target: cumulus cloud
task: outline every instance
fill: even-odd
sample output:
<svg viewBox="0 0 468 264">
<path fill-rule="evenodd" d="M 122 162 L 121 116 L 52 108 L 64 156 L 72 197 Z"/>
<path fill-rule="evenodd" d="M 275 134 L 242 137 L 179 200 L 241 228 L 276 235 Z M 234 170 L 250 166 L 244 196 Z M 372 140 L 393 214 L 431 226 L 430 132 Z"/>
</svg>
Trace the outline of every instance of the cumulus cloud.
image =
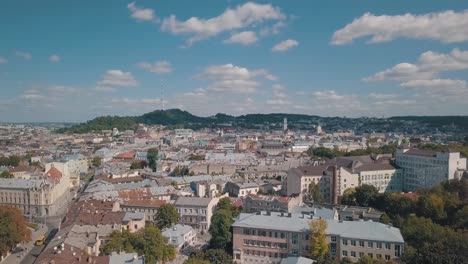
<svg viewBox="0 0 468 264">
<path fill-rule="evenodd" d="M 235 43 L 247 46 L 257 42 L 258 39 L 255 32 L 253 31 L 245 31 L 231 35 L 231 37 L 230 37 L 224 41 L 224 43 L 228 43 L 230 44 Z"/>
<path fill-rule="evenodd" d="M 430 79 L 435 77 L 442 72 L 464 70 L 468 69 L 468 51 L 462 51 L 458 49 L 453 49 L 450 53 L 446 54 L 429 51 L 422 53 L 415 63 L 409 63 L 405 62 L 396 65 L 391 68 L 384 70 L 364 79 L 366 81 L 372 81 L 395 80 L 401 81 L 408 80 L 417 80 Z"/>
<path fill-rule="evenodd" d="M 367 96 L 371 99 L 378 100 L 383 100 L 394 99 L 400 97 L 400 95 L 398 94 L 391 94 L 375 93 L 371 93 Z"/>
<path fill-rule="evenodd" d="M 208 91 L 237 93 L 251 93 L 255 92 L 260 84 L 258 78 L 261 77 L 270 80 L 275 80 L 278 78 L 264 69 L 258 69 L 252 70 L 247 68 L 236 66 L 232 64 L 226 64 L 224 65 L 214 65 L 206 67 L 202 74 L 198 76 L 199 78 L 211 81 L 210 85 L 205 89 Z"/>
<path fill-rule="evenodd" d="M 127 8 L 130 10 L 131 14 L 131 17 L 137 20 L 138 21 L 152 21 L 156 19 L 155 13 L 153 9 L 147 8 L 141 8 L 136 6 L 135 2 L 134 2 L 127 4 Z"/>
<path fill-rule="evenodd" d="M 299 45 L 299 42 L 293 39 L 287 39 L 275 45 L 272 49 L 272 51 L 276 52 L 285 51 L 291 48 L 295 47 Z"/>
<path fill-rule="evenodd" d="M 371 36 L 369 43 L 387 42 L 399 38 L 424 39 L 431 39 L 446 43 L 455 43 L 468 41 L 468 10 L 460 12 L 448 11 L 420 15 L 409 14 L 390 16 L 392 15 L 375 15 L 370 13 L 366 13 L 345 26 L 334 33 L 331 40 L 331 44 L 338 45 L 342 45 L 350 43 L 354 40 L 362 37 Z"/>
<path fill-rule="evenodd" d="M 108 70 L 102 77 L 102 78 L 99 82 L 98 80 L 98 85 L 105 86 L 109 86 L 134 87 L 139 85 L 139 83 L 130 72 L 126 72 L 119 70 Z"/>
<path fill-rule="evenodd" d="M 279 34 L 281 29 L 286 26 L 286 23 L 283 21 L 279 21 L 270 26 L 269 28 L 268 26 L 263 28 L 259 31 L 259 34 L 262 36 L 274 35 Z"/>
<path fill-rule="evenodd" d="M 112 93 L 117 92 L 117 89 L 116 89 L 112 87 L 106 86 L 96 86 L 93 90 L 97 92 Z"/>
<path fill-rule="evenodd" d="M 22 51 L 17 51 L 15 52 L 16 56 L 22 57 L 23 59 L 28 60 L 32 59 L 32 55 L 30 53 Z"/>
<path fill-rule="evenodd" d="M 172 72 L 172 67 L 170 62 L 164 60 L 162 61 L 158 61 L 153 63 L 149 62 L 142 62 L 137 65 L 140 68 L 154 73 L 163 74 Z"/>
<path fill-rule="evenodd" d="M 55 55 L 51 55 L 49 58 L 49 61 L 54 62 L 59 62 L 61 59 L 59 56 L 54 54 Z"/>
<path fill-rule="evenodd" d="M 60 85 L 54 85 L 47 88 L 49 94 L 59 95 L 72 94 L 76 94 L 80 92 L 80 89 L 73 87 L 66 86 Z"/>
<path fill-rule="evenodd" d="M 0 64 L 4 64 L 8 63 L 8 60 L 3 57 L 0 56 Z"/>
<path fill-rule="evenodd" d="M 218 16 L 207 19 L 192 17 L 184 21 L 178 20 L 175 15 L 163 19 L 161 29 L 163 31 L 169 32 L 175 35 L 183 35 L 188 37 L 187 42 L 190 44 L 228 31 L 237 30 L 267 21 L 281 20 L 285 18 L 285 16 L 278 7 L 274 7 L 270 4 L 259 4 L 251 2 L 248 2 L 235 8 L 228 8 L 223 13 Z"/>
<path fill-rule="evenodd" d="M 401 83 L 400 86 L 408 88 L 439 88 L 443 89 L 450 88 L 458 88 L 463 89 L 467 87 L 467 82 L 463 80 L 443 79 L 431 79 L 429 80 L 412 80 L 405 82 Z"/>
</svg>

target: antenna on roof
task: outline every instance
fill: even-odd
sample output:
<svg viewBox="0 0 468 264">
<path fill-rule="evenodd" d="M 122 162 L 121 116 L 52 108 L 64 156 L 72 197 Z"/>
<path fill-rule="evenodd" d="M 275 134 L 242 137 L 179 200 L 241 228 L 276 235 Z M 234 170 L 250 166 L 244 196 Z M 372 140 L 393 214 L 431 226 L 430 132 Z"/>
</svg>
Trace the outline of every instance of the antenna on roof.
<svg viewBox="0 0 468 264">
<path fill-rule="evenodd" d="M 161 84 L 160 83 L 161 87 L 161 105 L 163 112 L 165 109 L 165 91 L 164 80 L 162 79 L 160 80 Z"/>
</svg>

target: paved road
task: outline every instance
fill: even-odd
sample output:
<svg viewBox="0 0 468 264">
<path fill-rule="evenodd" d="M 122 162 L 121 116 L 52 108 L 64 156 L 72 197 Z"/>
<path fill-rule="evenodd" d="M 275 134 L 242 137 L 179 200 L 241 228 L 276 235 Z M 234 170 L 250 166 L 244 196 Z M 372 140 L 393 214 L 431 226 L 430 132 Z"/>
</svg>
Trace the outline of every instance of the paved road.
<svg viewBox="0 0 468 264">
<path fill-rule="evenodd" d="M 48 230 L 48 226 L 41 226 L 38 230 L 33 232 L 32 235 L 32 241 L 25 244 L 21 244 L 19 248 L 17 253 L 13 253 L 8 256 L 1 264 L 15 264 L 22 263 L 22 259 L 26 260 L 31 253 L 32 252 L 40 252 L 44 246 L 38 247 L 34 245 L 36 239 L 40 236 L 46 234 Z M 34 262 L 35 257 L 32 262 L 28 262 L 30 263 Z M 16 251 L 15 249 L 14 252 Z"/>
</svg>

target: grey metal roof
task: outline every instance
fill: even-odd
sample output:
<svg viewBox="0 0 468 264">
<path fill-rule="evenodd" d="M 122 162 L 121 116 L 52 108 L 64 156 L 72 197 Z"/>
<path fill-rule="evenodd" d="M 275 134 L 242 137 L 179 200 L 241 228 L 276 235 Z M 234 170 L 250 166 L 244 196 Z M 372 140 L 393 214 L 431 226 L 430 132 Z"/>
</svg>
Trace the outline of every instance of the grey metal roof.
<svg viewBox="0 0 468 264">
<path fill-rule="evenodd" d="M 179 198 L 175 201 L 175 205 L 178 206 L 201 206 L 206 207 L 211 202 L 213 198 L 195 197 L 177 197 Z"/>
<path fill-rule="evenodd" d="M 190 226 L 188 225 L 175 224 L 173 227 L 164 229 L 165 230 L 161 233 L 164 237 L 168 238 L 170 244 L 177 246 L 181 245 L 181 244 L 185 243 L 185 241 L 184 236 L 190 232 L 195 230 Z"/>
<path fill-rule="evenodd" d="M 338 235 L 343 238 L 356 239 L 361 239 L 381 241 L 405 243 L 399 229 L 381 223 L 369 221 L 342 221 L 325 219 L 328 223 L 327 234 L 332 235 Z M 292 214 L 289 218 L 286 213 L 285 216 L 281 216 L 281 214 L 272 212 L 271 215 L 267 215 L 263 211 L 261 215 L 241 213 L 238 218 L 232 226 L 237 227 L 246 227 L 262 229 L 277 230 L 295 232 L 307 232 L 310 230 L 309 223 L 313 220 L 308 217 L 301 214 Z"/>
<path fill-rule="evenodd" d="M 125 222 L 127 222 L 133 220 L 140 220 L 145 219 L 145 215 L 144 213 L 136 212 L 126 212 L 125 216 L 124 216 L 122 221 Z"/>
<path fill-rule="evenodd" d="M 109 264 L 123 264 L 127 263 L 136 264 L 143 264 L 145 263 L 144 258 L 143 256 L 138 257 L 136 253 L 120 253 L 112 252 L 110 256 L 109 257 Z"/>
<path fill-rule="evenodd" d="M 316 263 L 316 261 L 308 258 L 302 257 L 295 257 L 291 256 L 287 258 L 283 258 L 280 264 L 309 264 Z"/>
<path fill-rule="evenodd" d="M 26 179 L 6 178 L 0 178 L 0 188 L 3 189 L 25 189 L 36 188 L 40 188 L 44 185 L 48 184 L 50 183 L 46 180 L 32 179 Z"/>
</svg>

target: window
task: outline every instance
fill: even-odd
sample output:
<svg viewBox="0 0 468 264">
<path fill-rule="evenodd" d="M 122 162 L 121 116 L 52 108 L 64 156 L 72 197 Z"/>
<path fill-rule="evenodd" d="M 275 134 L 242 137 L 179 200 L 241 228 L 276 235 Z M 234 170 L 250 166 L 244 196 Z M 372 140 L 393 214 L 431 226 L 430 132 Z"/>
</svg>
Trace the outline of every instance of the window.
<svg viewBox="0 0 468 264">
<path fill-rule="evenodd" d="M 390 255 L 385 255 L 385 260 L 388 260 L 386 261 L 390 260 Z"/>
<path fill-rule="evenodd" d="M 364 247 L 364 241 L 359 241 L 359 247 Z"/>
<path fill-rule="evenodd" d="M 351 257 L 356 257 L 356 252 L 355 251 L 351 251 Z"/>
<path fill-rule="evenodd" d="M 369 248 L 373 248 L 373 242 L 369 241 L 368 242 L 368 246 Z"/>
<path fill-rule="evenodd" d="M 356 246 L 356 240 L 351 240 L 351 244 L 352 246 Z"/>
<path fill-rule="evenodd" d="M 382 243 L 381 242 L 377 242 L 376 245 L 377 249 L 382 249 Z"/>
<path fill-rule="evenodd" d="M 401 253 L 400 249 L 400 245 L 395 245 L 395 257 L 400 257 Z"/>
<path fill-rule="evenodd" d="M 331 240 L 332 242 L 336 242 L 336 236 L 331 236 Z"/>
<path fill-rule="evenodd" d="M 364 255 L 364 253 L 363 252 L 359 252 L 359 256 L 361 259 Z"/>
<path fill-rule="evenodd" d="M 373 258 L 373 254 L 372 253 L 368 253 L 368 256 L 372 258 Z"/>
<path fill-rule="evenodd" d="M 347 239 L 343 239 L 342 242 L 343 245 L 348 245 L 348 240 Z"/>
<path fill-rule="evenodd" d="M 382 255 L 380 254 L 376 254 L 376 258 L 379 260 L 383 259 L 382 258 Z"/>
<path fill-rule="evenodd" d="M 346 256 L 345 257 L 347 256 L 347 251 L 345 250 L 342 251 L 342 256 Z"/>
<path fill-rule="evenodd" d="M 390 250 L 391 248 L 391 244 L 390 243 L 386 243 L 386 246 L 385 246 L 387 250 Z"/>
</svg>

